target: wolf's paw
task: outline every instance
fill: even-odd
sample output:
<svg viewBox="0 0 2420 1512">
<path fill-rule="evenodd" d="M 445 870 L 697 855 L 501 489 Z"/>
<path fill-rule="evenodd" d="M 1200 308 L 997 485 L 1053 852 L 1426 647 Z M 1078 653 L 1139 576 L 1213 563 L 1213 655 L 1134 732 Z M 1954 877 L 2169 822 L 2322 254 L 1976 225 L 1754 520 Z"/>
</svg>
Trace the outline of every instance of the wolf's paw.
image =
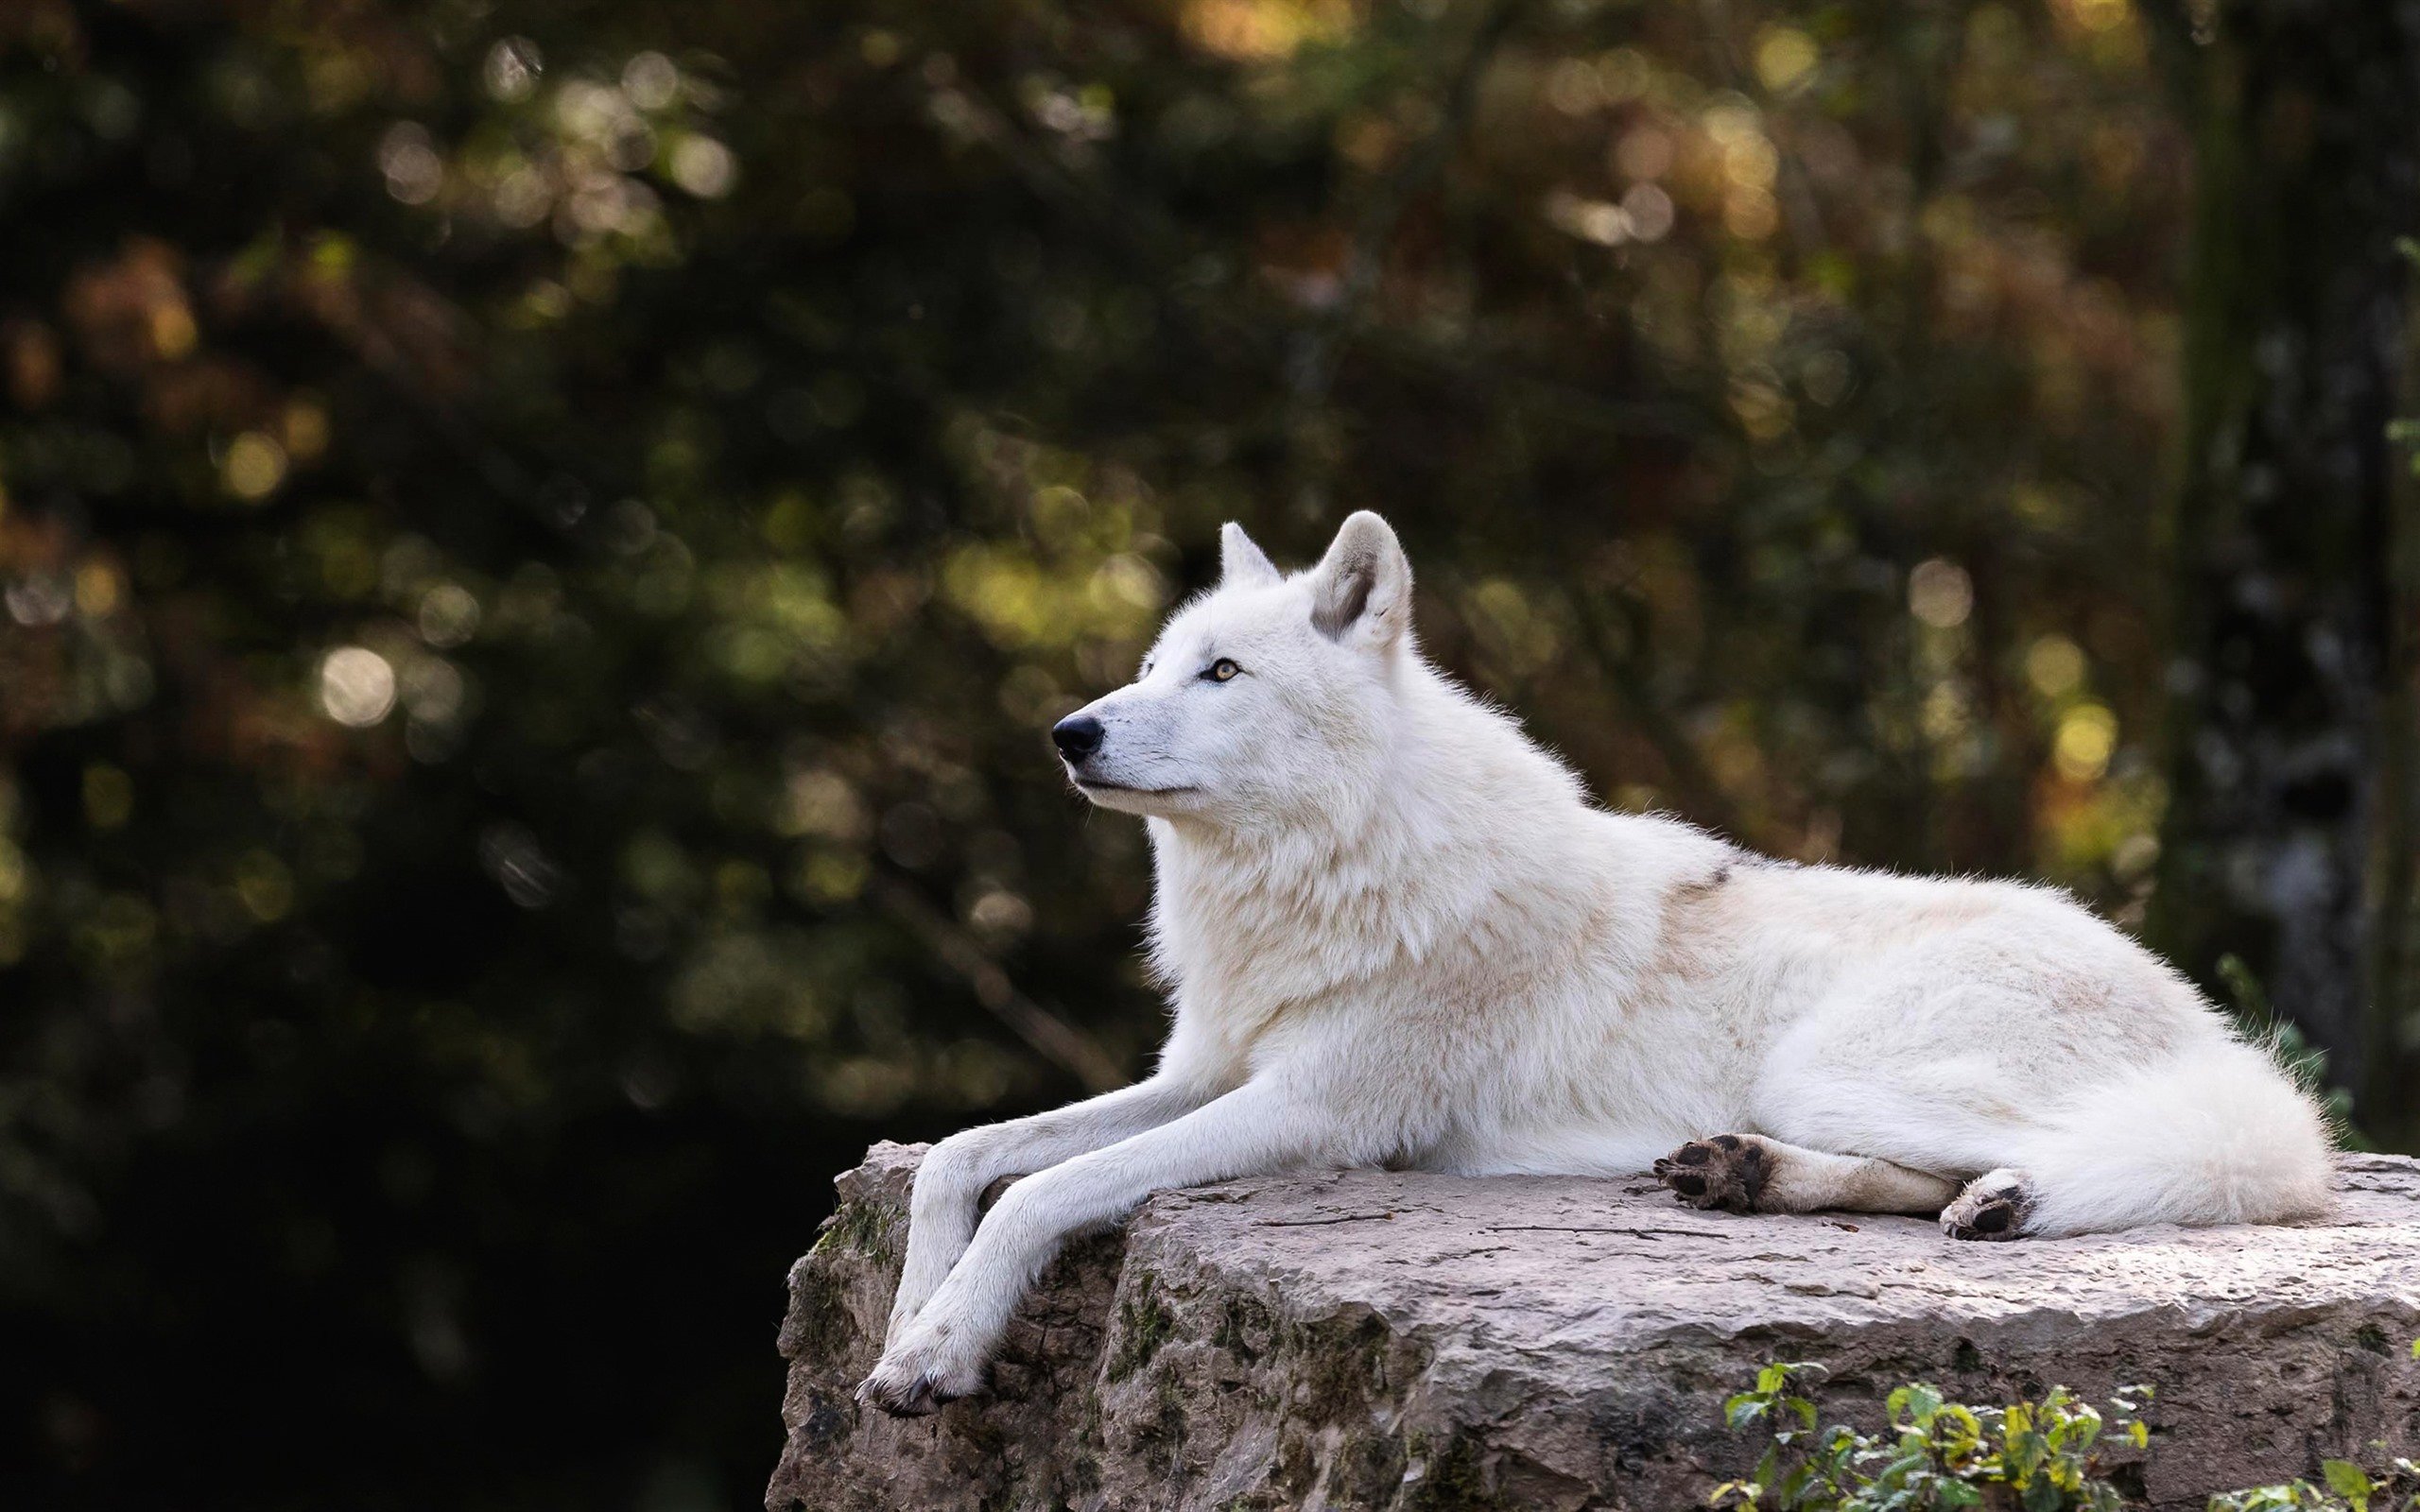
<svg viewBox="0 0 2420 1512">
<path fill-rule="evenodd" d="M 1951 1238 L 1978 1241 L 2006 1241 L 2023 1238 L 2035 1203 L 2031 1177 L 2024 1171 L 2003 1168 L 1986 1174 L 1971 1181 L 1940 1215 L 1941 1228 Z"/>
<path fill-rule="evenodd" d="M 1768 1153 L 1761 1142 L 1754 1138 L 1722 1133 L 1706 1140 L 1689 1142 L 1653 1165 L 1654 1174 L 1686 1205 L 1700 1209 L 1720 1209 L 1739 1213 L 1751 1212 L 1772 1172 Z"/>
<path fill-rule="evenodd" d="M 855 1394 L 857 1401 L 900 1418 L 926 1416 L 952 1401 L 982 1392 L 988 1383 L 980 1358 L 967 1359 L 964 1350 L 953 1348 L 948 1332 L 909 1325 L 905 1337 L 895 1340 Z"/>
</svg>

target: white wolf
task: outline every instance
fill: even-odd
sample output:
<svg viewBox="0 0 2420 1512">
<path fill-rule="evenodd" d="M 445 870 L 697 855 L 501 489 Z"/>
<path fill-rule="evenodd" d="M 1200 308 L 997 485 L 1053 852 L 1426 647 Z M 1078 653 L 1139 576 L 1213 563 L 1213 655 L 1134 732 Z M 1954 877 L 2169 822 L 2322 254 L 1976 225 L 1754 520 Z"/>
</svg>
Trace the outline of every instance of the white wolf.
<svg viewBox="0 0 2420 1512">
<path fill-rule="evenodd" d="M 1933 1214 L 1960 1240 L 2057 1236 L 2142 1225 L 2282 1221 L 2323 1210 L 2331 1177 L 2327 1130 L 2308 1098 L 2164 963 L 2057 891 L 2012 884 L 1917 878 L 1764 860 L 1680 822 L 1594 808 L 1570 771 L 1421 658 L 1410 632 L 1411 573 L 1392 528 L 1367 511 L 1351 516 L 1316 569 L 1284 576 L 1235 524 L 1224 527 L 1222 581 L 1172 616 L 1133 681 L 1067 718 L 1053 731 L 1073 782 L 1095 804 L 1145 816 L 1156 863 L 1152 954 L 1174 997 L 1174 1027 L 1149 1080 L 1062 1109 L 958 1134 L 932 1147 L 914 1184 L 907 1257 L 884 1353 L 859 1398 L 906 1414 L 975 1391 L 1018 1297 L 1070 1231 L 1117 1218 L 1153 1191 L 1297 1166 L 1388 1166 L 1474 1175 L 1656 1173 L 1685 1204 L 1740 1211 L 1859 1211 Z M 979 1218 L 978 1194 L 1011 1173 L 1031 1173 Z"/>
</svg>

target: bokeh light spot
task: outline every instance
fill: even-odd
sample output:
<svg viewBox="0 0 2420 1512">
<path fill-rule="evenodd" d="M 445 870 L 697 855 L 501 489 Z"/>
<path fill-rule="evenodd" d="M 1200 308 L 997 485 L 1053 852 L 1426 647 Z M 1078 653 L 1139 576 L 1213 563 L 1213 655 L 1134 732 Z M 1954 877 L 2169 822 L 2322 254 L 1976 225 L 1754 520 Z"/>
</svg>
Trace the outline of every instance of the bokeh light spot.
<svg viewBox="0 0 2420 1512">
<path fill-rule="evenodd" d="M 392 668 L 386 659 L 366 647 L 347 646 L 330 652 L 321 662 L 318 692 L 322 708 L 335 721 L 356 729 L 377 725 L 392 710 L 397 698 L 397 681 Z"/>
<path fill-rule="evenodd" d="M 199 332 L 196 320 L 185 303 L 180 299 L 160 301 L 151 308 L 147 318 L 154 350 L 161 358 L 173 361 L 190 354 L 198 343 Z"/>
<path fill-rule="evenodd" d="M 286 455 L 277 442 L 262 432 L 253 431 L 242 433 L 228 445 L 221 462 L 222 482 L 229 491 L 246 501 L 260 501 L 276 490 L 286 472 Z"/>
<path fill-rule="evenodd" d="M 431 587 L 422 595 L 417 621 L 422 637 L 429 645 L 446 649 L 465 644 L 476 633 L 483 613 L 477 597 L 457 583 L 443 582 Z"/>
<path fill-rule="evenodd" d="M 2116 747 L 2118 726 L 2114 713 L 2098 703 L 2080 704 L 2062 718 L 2053 744 L 2053 762 L 2062 776 L 2073 782 L 2094 782 L 2105 773 Z"/>
<path fill-rule="evenodd" d="M 1622 197 L 1619 206 L 1627 218 L 1632 237 L 1640 242 L 1657 242 L 1670 232 L 1675 222 L 1675 207 L 1668 194 L 1655 183 L 1643 182 L 1633 185 Z"/>
<path fill-rule="evenodd" d="M 1787 91 L 1806 81 L 1815 69 L 1820 56 L 1815 43 L 1804 32 L 1792 27 L 1781 26 L 1769 29 L 1758 41 L 1754 56 L 1755 73 L 1766 88 L 1777 93 Z"/>
<path fill-rule="evenodd" d="M 681 79 L 677 66 L 662 52 L 647 51 L 635 55 L 624 65 L 621 80 L 624 94 L 634 107 L 647 111 L 658 111 L 671 105 L 678 96 Z"/>
<path fill-rule="evenodd" d="M 729 193 L 735 182 L 737 168 L 735 157 L 728 146 L 713 137 L 694 135 L 683 139 L 671 153 L 669 167 L 674 181 L 683 190 L 700 198 L 719 198 Z"/>
<path fill-rule="evenodd" d="M 444 168 L 426 129 L 417 123 L 406 121 L 389 128 L 381 140 L 376 158 L 390 196 L 400 202 L 415 205 L 424 204 L 435 198 L 442 186 Z"/>
<path fill-rule="evenodd" d="M 105 561 L 87 561 L 78 570 L 75 579 L 75 600 L 78 611 L 90 618 L 100 618 L 112 613 L 120 604 L 122 596 L 121 581 L 117 573 Z"/>
<path fill-rule="evenodd" d="M 524 37 L 511 37 L 497 42 L 489 51 L 483 68 L 484 82 L 491 95 L 500 101 L 512 102 L 527 98 L 534 90 L 544 62 L 536 43 Z"/>
<path fill-rule="evenodd" d="M 2085 657 L 2074 642 L 2062 635 L 2050 634 L 2036 639 L 2026 652 L 2025 668 L 2027 679 L 2041 696 L 2053 699 L 2063 697 L 2080 688 L 2085 673 Z"/>
<path fill-rule="evenodd" d="M 1908 590 L 1910 610 L 1918 620 L 1937 629 L 1949 629 L 1964 624 L 1973 608 L 1973 582 L 1964 569 L 1945 558 L 1934 558 L 1919 563 L 1910 573 Z"/>
</svg>

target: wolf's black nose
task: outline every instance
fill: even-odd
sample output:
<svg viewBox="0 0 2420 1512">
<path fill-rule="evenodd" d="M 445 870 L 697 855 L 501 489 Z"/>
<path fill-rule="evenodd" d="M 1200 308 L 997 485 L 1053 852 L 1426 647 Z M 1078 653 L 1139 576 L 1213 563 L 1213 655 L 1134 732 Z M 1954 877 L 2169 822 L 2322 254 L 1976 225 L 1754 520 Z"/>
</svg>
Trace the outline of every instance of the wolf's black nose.
<svg viewBox="0 0 2420 1512">
<path fill-rule="evenodd" d="M 1063 719 L 1053 727 L 1052 738 L 1061 754 L 1070 762 L 1080 762 L 1098 749 L 1104 736 L 1104 729 L 1097 718 L 1080 714 Z"/>
</svg>

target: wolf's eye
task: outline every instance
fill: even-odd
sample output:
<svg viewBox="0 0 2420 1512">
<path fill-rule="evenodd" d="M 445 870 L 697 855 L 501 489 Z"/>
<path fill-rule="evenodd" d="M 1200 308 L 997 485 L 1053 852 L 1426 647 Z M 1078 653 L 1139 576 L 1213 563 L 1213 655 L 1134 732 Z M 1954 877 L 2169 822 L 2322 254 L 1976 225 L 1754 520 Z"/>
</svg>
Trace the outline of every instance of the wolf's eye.
<svg viewBox="0 0 2420 1512">
<path fill-rule="evenodd" d="M 1218 682 L 1225 682 L 1234 679 L 1241 670 L 1236 662 L 1229 659 L 1222 658 L 1218 660 L 1202 672 L 1201 677 L 1206 679 Z"/>
</svg>

